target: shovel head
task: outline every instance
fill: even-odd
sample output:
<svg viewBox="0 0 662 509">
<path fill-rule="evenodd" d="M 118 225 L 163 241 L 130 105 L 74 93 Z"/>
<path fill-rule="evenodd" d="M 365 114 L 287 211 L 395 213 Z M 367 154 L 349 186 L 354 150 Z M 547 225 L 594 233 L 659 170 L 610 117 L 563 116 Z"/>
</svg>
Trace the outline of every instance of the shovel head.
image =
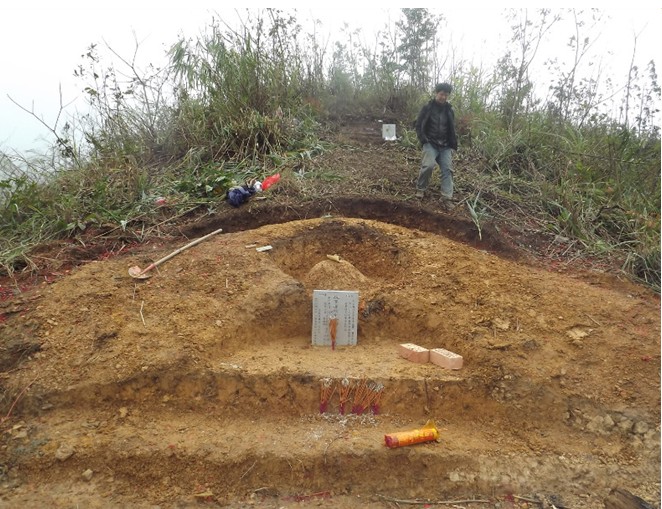
<svg viewBox="0 0 662 509">
<path fill-rule="evenodd" d="M 128 269 L 128 271 L 130 276 L 136 279 L 146 279 L 150 277 L 151 275 L 147 273 L 143 273 L 142 269 L 137 266 L 133 266 Z"/>
</svg>

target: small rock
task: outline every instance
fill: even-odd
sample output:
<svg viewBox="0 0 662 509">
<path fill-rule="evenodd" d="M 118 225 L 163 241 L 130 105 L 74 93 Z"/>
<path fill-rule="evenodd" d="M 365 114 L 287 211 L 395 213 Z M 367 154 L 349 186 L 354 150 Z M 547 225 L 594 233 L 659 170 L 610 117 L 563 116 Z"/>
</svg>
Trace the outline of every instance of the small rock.
<svg viewBox="0 0 662 509">
<path fill-rule="evenodd" d="M 62 445 L 56 450 L 55 455 L 56 459 L 60 461 L 64 461 L 68 459 L 74 454 L 74 450 L 73 447 L 66 445 Z"/>
<path fill-rule="evenodd" d="M 641 498 L 622 488 L 616 488 L 611 490 L 609 496 L 603 500 L 605 509 L 652 509 L 653 506 Z"/>
<path fill-rule="evenodd" d="M 82 474 L 82 476 L 84 480 L 89 482 L 92 478 L 93 474 L 93 471 L 90 469 L 86 469 Z"/>
<path fill-rule="evenodd" d="M 538 342 L 534 339 L 528 339 L 522 345 L 525 350 L 535 350 L 539 348 L 540 348 L 540 346 Z"/>
<path fill-rule="evenodd" d="M 649 428 L 648 424 L 644 421 L 639 421 L 634 424 L 633 430 L 635 434 L 645 434 L 649 429 Z"/>
<path fill-rule="evenodd" d="M 126 417 L 128 415 L 128 411 L 127 407 L 121 407 L 119 410 L 119 414 L 122 419 Z"/>
<path fill-rule="evenodd" d="M 644 435 L 644 440 L 648 442 L 651 441 L 655 441 L 656 438 L 659 437 L 659 433 L 652 429 L 649 429 Z"/>
<path fill-rule="evenodd" d="M 13 439 L 19 439 L 26 438 L 28 437 L 28 433 L 27 430 L 20 430 L 13 435 Z"/>
<path fill-rule="evenodd" d="M 632 429 L 633 425 L 633 424 L 632 420 L 626 418 L 622 420 L 622 421 L 618 423 L 618 427 L 622 430 L 626 432 L 628 432 Z"/>
</svg>

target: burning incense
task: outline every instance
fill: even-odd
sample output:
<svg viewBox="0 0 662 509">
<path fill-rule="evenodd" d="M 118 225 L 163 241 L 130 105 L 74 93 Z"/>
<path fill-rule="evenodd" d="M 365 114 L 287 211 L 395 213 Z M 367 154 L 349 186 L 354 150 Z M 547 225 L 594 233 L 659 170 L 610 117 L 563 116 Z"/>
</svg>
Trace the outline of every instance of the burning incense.
<svg viewBox="0 0 662 509">
<path fill-rule="evenodd" d="M 338 321 L 337 317 L 333 316 L 329 319 L 329 332 L 331 340 L 331 344 L 332 350 L 335 350 L 337 330 Z"/>
<path fill-rule="evenodd" d="M 383 384 L 377 383 L 372 384 L 370 389 L 372 398 L 371 403 L 371 409 L 374 415 L 379 414 L 380 408 L 380 403 L 384 388 Z"/>
<path fill-rule="evenodd" d="M 328 407 L 328 404 L 332 396 L 335 391 L 335 386 L 333 386 L 332 379 L 328 378 L 322 378 L 320 381 L 320 413 L 325 413 Z"/>
<path fill-rule="evenodd" d="M 339 399 L 340 399 L 339 404 L 339 409 L 341 414 L 344 415 L 345 413 L 345 405 L 349 400 L 351 396 L 351 390 L 352 388 L 349 379 L 343 378 L 340 384 Z"/>
</svg>

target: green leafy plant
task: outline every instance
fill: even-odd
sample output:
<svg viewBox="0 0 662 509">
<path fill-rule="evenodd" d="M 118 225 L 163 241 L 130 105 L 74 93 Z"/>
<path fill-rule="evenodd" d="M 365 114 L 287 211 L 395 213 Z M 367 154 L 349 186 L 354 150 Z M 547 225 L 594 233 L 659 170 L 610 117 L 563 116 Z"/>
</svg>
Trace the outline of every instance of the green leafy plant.
<svg viewBox="0 0 662 509">
<path fill-rule="evenodd" d="M 471 202 L 466 200 L 467 207 L 473 222 L 477 229 L 478 235 L 480 240 L 482 240 L 482 230 L 481 223 L 489 216 L 484 208 L 480 206 L 479 198 L 481 193 L 479 191 Z"/>
</svg>

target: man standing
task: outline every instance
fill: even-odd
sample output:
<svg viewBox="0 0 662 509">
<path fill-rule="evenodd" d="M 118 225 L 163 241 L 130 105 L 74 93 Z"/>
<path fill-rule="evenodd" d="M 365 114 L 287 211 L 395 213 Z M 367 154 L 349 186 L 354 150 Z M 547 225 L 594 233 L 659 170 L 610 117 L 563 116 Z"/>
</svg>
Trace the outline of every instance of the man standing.
<svg viewBox="0 0 662 509">
<path fill-rule="evenodd" d="M 457 139 L 455 129 L 454 111 L 448 99 L 453 87 L 447 83 L 440 83 L 435 88 L 435 97 L 421 109 L 416 122 L 416 130 L 418 139 L 422 145 L 422 161 L 417 182 L 416 198 L 423 198 L 436 164 L 440 166 L 441 176 L 441 197 L 442 205 L 449 207 L 453 197 L 453 183 L 452 150 L 457 150 Z"/>
</svg>

